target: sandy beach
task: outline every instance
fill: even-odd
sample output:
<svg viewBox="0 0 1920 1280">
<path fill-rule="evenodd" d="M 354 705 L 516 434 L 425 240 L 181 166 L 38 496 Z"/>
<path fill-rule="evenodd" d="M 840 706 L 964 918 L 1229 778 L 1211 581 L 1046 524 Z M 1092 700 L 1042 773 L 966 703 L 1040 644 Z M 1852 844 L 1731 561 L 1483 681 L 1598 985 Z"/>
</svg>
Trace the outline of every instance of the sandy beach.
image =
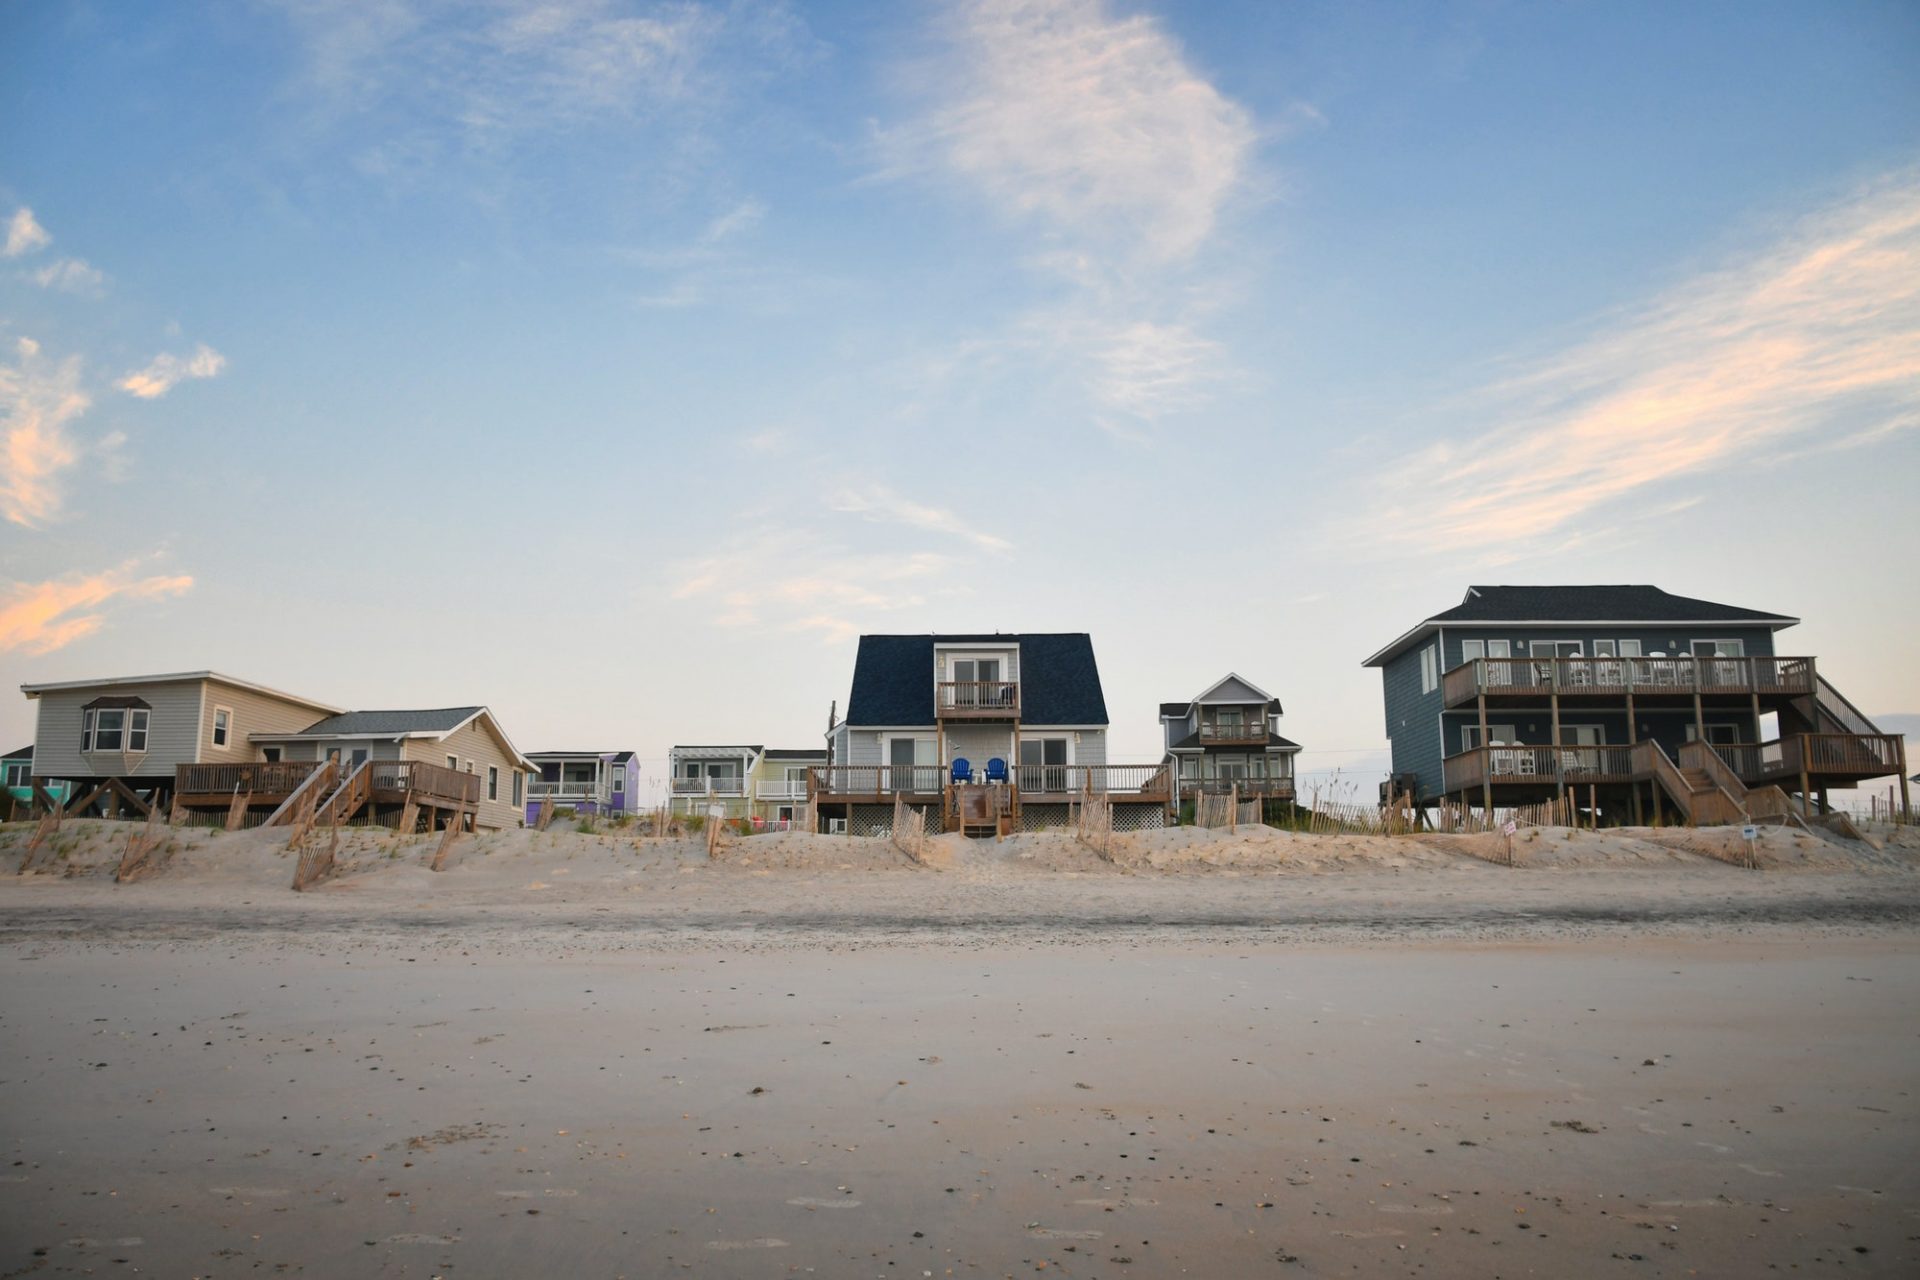
<svg viewBox="0 0 1920 1280">
<path fill-rule="evenodd" d="M 884 842 L 771 837 L 738 842 L 710 863 L 699 845 L 521 831 L 480 838 L 443 874 L 379 831 L 342 833 L 344 873 L 312 894 L 291 894 L 272 833 L 185 833 L 163 872 L 129 886 L 110 882 L 125 827 L 70 823 L 71 848 L 46 874 L 0 876 L 4 1137 L 0 1275 L 819 1276 L 1730 1276 L 1840 1268 L 1853 1275 L 1911 1275 L 1920 1261 L 1919 1145 L 1920 879 L 1904 844 L 1858 850 L 1776 834 L 1757 873 L 1687 847 L 1715 833 L 1541 835 L 1518 868 L 1429 842 L 1157 837 L 1102 859 L 1060 837 L 934 850 L 945 871 L 913 865 Z"/>
</svg>

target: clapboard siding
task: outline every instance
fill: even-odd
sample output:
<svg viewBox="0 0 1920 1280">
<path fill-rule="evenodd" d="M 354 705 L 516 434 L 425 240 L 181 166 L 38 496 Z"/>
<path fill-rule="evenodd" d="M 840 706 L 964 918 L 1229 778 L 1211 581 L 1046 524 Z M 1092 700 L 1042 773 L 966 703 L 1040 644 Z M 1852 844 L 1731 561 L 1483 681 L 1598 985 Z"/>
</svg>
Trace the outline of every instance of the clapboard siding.
<svg viewBox="0 0 1920 1280">
<path fill-rule="evenodd" d="M 196 762 L 197 727 L 200 722 L 200 695 L 203 681 L 176 681 L 146 684 L 98 686 L 45 691 L 39 695 L 34 750 L 35 775 L 50 778 L 159 777 L 172 775 L 177 764 Z M 84 705 L 103 695 L 140 697 L 150 704 L 148 751 L 143 755 L 80 752 Z"/>
<path fill-rule="evenodd" d="M 1382 668 L 1386 729 L 1392 748 L 1392 769 L 1395 774 L 1416 773 L 1420 797 L 1439 795 L 1443 787 L 1439 717 L 1442 699 L 1438 684 L 1432 692 L 1422 691 L 1420 654 L 1429 646 L 1425 643 L 1396 657 Z M 1452 643 L 1451 629 L 1445 638 Z"/>
<path fill-rule="evenodd" d="M 399 759 L 422 761 L 445 767 L 449 755 L 459 757 L 459 771 L 467 771 L 470 761 L 473 773 L 481 778 L 480 799 L 477 808 L 477 827 L 497 829 L 521 825 L 523 813 L 513 802 L 512 773 L 520 768 L 497 733 L 492 730 L 487 715 L 482 715 L 448 735 L 445 739 L 413 738 L 404 741 Z M 486 771 L 489 766 L 499 769 L 498 798 L 489 800 L 486 791 Z"/>
<path fill-rule="evenodd" d="M 198 760 L 207 763 L 241 762 L 259 759 L 259 750 L 252 740 L 255 735 L 295 733 L 313 724 L 329 713 L 313 706 L 239 687 L 217 680 L 202 681 L 206 691 L 200 722 Z M 223 749 L 213 745 L 213 724 L 216 707 L 224 707 L 233 711 L 233 723 L 227 748 Z"/>
</svg>

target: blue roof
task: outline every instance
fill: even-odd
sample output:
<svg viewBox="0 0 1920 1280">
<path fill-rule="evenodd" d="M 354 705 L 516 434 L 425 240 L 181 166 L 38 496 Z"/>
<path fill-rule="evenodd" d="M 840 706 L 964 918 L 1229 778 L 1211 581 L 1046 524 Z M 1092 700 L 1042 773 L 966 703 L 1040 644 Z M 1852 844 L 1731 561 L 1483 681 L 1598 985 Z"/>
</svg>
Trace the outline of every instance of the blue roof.
<svg viewBox="0 0 1920 1280">
<path fill-rule="evenodd" d="M 846 721 L 855 726 L 929 726 L 934 724 L 935 645 L 970 644 L 1019 648 L 1020 719 L 1024 724 L 1107 726 L 1108 716 L 1090 637 L 1087 633 L 868 635 L 860 637 Z"/>
</svg>

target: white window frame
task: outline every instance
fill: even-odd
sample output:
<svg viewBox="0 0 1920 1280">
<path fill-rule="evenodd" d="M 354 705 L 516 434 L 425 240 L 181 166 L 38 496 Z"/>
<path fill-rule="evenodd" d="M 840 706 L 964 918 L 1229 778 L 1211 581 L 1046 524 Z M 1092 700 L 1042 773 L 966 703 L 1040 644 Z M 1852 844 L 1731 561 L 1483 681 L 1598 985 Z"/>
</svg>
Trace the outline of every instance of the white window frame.
<svg viewBox="0 0 1920 1280">
<path fill-rule="evenodd" d="M 486 770 L 487 786 L 487 800 L 497 802 L 499 793 L 499 770 L 497 766 L 488 766 Z"/>
<path fill-rule="evenodd" d="M 1718 658 L 1725 659 L 1745 657 L 1744 641 L 1739 639 L 1705 638 L 1690 640 L 1688 647 L 1688 656 L 1699 658 Z M 1713 654 L 1701 654 L 1697 652 L 1699 645 L 1710 644 L 1716 647 Z M 1733 652 L 1721 652 L 1721 646 L 1732 646 Z"/>
<path fill-rule="evenodd" d="M 451 771 L 458 772 L 459 764 L 459 757 L 453 753 L 445 755 L 446 767 Z"/>
<path fill-rule="evenodd" d="M 1620 656 L 1617 651 L 1617 641 L 1612 639 L 1595 639 L 1592 644 L 1594 658 L 1616 658 Z"/>
<path fill-rule="evenodd" d="M 4 785 L 11 787 L 20 786 L 26 786 L 30 784 L 32 766 L 30 761 L 10 761 L 5 763 L 5 780 Z"/>
<path fill-rule="evenodd" d="M 1462 664 L 1482 659 L 1489 655 L 1486 651 L 1487 645 L 1486 641 L 1478 639 L 1467 639 L 1462 641 Z"/>
<path fill-rule="evenodd" d="M 1558 745 L 1565 747 L 1607 746 L 1606 729 L 1604 723 L 1585 722 L 1581 723 L 1563 722 L 1560 726 L 1560 732 L 1563 740 Z M 1592 731 L 1595 740 L 1591 743 L 1576 741 L 1565 741 L 1565 735 L 1570 731 Z"/>
<path fill-rule="evenodd" d="M 103 707 L 96 710 L 94 728 L 94 750 L 102 752 L 122 752 L 126 751 L 128 708 L 122 707 Z M 108 731 L 103 722 L 107 714 L 119 716 L 119 721 L 115 729 Z M 112 732 L 115 736 L 114 746 L 104 746 L 102 739 L 107 732 Z"/>
<path fill-rule="evenodd" d="M 617 795 L 624 793 L 624 777 L 622 772 L 617 771 L 613 773 L 611 780 L 611 793 Z"/>
<path fill-rule="evenodd" d="M 264 763 L 277 763 L 282 762 L 283 750 L 280 746 L 267 746 L 262 748 L 262 757 Z"/>
<path fill-rule="evenodd" d="M 1511 641 L 1507 639 L 1491 639 L 1486 641 L 1487 647 L 1487 656 L 1491 658 L 1511 658 L 1513 654 Z"/>
<path fill-rule="evenodd" d="M 81 743 L 81 751 L 84 755 L 93 751 L 95 723 L 95 708 L 83 709 Z"/>
<path fill-rule="evenodd" d="M 125 750 L 129 753 L 145 754 L 149 748 L 151 714 L 148 708 L 127 708 Z M 136 747 L 134 740 L 137 734 L 139 741 Z"/>
<path fill-rule="evenodd" d="M 1638 639 L 1623 639 L 1618 641 L 1619 656 L 1623 658 L 1638 658 L 1643 656 L 1643 642 Z"/>
<path fill-rule="evenodd" d="M 213 708 L 213 713 L 210 724 L 210 744 L 213 749 L 224 751 L 231 750 L 234 733 L 234 713 L 231 707 L 216 704 Z M 226 716 L 224 726 L 221 719 L 222 715 Z"/>
<path fill-rule="evenodd" d="M 1710 745 L 1745 745 L 1747 740 L 1743 735 L 1746 726 L 1736 722 L 1720 722 L 1710 721 L 1705 723 L 1706 735 L 1705 741 Z M 1685 725 L 1685 740 L 1689 742 L 1698 740 L 1697 726 L 1690 722 Z M 1733 736 L 1724 742 L 1716 743 L 1712 736 L 1715 730 L 1730 730 Z"/>
<path fill-rule="evenodd" d="M 512 804 L 517 807 L 524 805 L 524 794 L 525 775 L 521 770 L 512 770 Z"/>
<path fill-rule="evenodd" d="M 1420 659 L 1422 692 L 1423 696 L 1434 692 L 1438 687 L 1438 647 L 1436 643 L 1422 649 Z"/>
</svg>

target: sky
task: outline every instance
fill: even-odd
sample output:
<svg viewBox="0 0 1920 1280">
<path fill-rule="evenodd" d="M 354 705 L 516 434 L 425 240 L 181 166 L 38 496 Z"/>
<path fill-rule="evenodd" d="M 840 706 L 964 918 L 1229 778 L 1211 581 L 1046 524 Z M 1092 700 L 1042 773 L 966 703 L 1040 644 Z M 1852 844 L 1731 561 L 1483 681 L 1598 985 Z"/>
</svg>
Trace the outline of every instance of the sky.
<svg viewBox="0 0 1920 1280">
<path fill-rule="evenodd" d="M 636 749 L 656 780 L 674 742 L 818 744 L 863 632 L 1090 631 L 1105 681 L 1114 762 L 1158 759 L 1157 702 L 1190 697 L 1231 669 L 1280 697 L 1303 775 L 1368 796 L 1387 765 L 1375 649 L 1479 583 L 1632 582 L 1805 619 L 1782 638 L 1870 714 L 1920 729 L 1920 489 L 1920 7 L 1903 3 L 1127 3 L 997 0 L 926 5 L 592 0 L 230 0 L 162 5 L 18 0 L 0 7 L 0 648 L 4 684 L 210 668 L 353 708 L 490 704 L 521 749 Z M 0 697 L 0 739 L 31 740 L 32 703 Z"/>
</svg>

